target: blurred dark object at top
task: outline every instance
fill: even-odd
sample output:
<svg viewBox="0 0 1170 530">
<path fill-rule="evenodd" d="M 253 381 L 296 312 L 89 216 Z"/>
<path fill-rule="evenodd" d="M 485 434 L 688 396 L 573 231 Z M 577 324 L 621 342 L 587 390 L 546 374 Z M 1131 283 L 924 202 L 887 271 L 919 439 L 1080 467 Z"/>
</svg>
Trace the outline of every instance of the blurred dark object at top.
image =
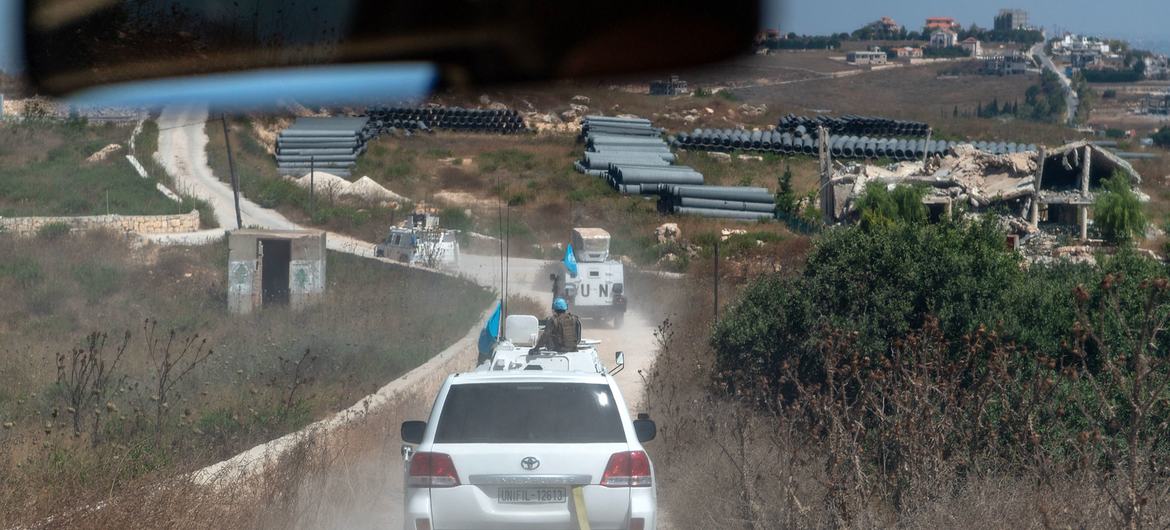
<svg viewBox="0 0 1170 530">
<path fill-rule="evenodd" d="M 391 62 L 425 62 L 437 65 L 441 85 L 455 87 L 676 68 L 716 61 L 748 50 L 758 26 L 759 1 L 672 0 L 668 1 L 595 0 L 584 4 L 543 0 L 458 0 L 408 1 L 344 0 L 285 2 L 254 0 L 207 2 L 195 0 L 29 0 L 24 7 L 27 77 L 40 92 L 59 95 L 102 84 L 253 69 L 346 63 Z"/>
</svg>

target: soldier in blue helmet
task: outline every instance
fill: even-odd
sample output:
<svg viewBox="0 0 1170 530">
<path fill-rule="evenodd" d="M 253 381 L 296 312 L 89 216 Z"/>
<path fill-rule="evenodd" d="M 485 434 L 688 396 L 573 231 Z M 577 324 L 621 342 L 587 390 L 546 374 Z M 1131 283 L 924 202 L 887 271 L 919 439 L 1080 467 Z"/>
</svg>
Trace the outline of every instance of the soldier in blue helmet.
<svg viewBox="0 0 1170 530">
<path fill-rule="evenodd" d="M 548 321 L 535 347 L 558 352 L 575 352 L 578 348 L 578 343 L 581 336 L 581 324 L 579 318 L 568 311 L 567 301 L 559 297 L 553 301 L 553 315 Z"/>
</svg>

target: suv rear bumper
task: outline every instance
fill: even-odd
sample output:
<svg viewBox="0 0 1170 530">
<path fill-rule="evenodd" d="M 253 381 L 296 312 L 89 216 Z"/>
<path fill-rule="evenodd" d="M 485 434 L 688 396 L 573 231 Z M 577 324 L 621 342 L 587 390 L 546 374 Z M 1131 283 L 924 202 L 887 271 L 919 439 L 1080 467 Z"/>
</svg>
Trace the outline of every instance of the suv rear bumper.
<svg viewBox="0 0 1170 530">
<path fill-rule="evenodd" d="M 571 492 L 567 504 L 533 505 L 529 507 L 507 506 L 506 511 L 494 500 L 494 489 L 468 485 L 458 487 L 429 489 L 408 488 L 405 495 L 404 514 L 405 530 L 416 530 L 415 520 L 428 519 L 433 530 L 482 529 L 486 530 L 525 529 L 577 530 Z M 656 504 L 654 488 L 612 488 L 589 484 L 583 491 L 591 528 L 595 530 L 628 530 L 631 519 L 642 519 L 646 530 L 656 529 Z M 433 514 L 431 501 L 433 495 L 437 504 L 447 507 L 442 512 Z"/>
</svg>

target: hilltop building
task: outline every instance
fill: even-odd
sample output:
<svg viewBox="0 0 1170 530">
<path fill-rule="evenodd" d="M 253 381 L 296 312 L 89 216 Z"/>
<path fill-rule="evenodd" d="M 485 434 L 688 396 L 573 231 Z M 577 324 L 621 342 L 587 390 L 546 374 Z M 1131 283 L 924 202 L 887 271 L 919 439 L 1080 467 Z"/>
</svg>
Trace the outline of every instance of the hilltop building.
<svg viewBox="0 0 1170 530">
<path fill-rule="evenodd" d="M 969 37 L 960 43 L 960 46 L 973 57 L 978 58 L 983 56 L 982 46 L 981 42 L 973 37 Z"/>
<path fill-rule="evenodd" d="M 926 19 L 925 28 L 930 31 L 939 30 L 956 30 L 961 28 L 961 26 L 953 17 L 930 17 Z"/>
<path fill-rule="evenodd" d="M 1021 9 L 1001 9 L 994 20 L 994 30 L 1001 31 L 1025 30 L 1030 29 L 1028 19 L 1028 12 Z"/>
<path fill-rule="evenodd" d="M 957 34 L 955 31 L 948 29 L 943 29 L 935 31 L 931 34 L 930 47 L 935 48 L 946 48 L 955 46 L 957 43 Z"/>
<path fill-rule="evenodd" d="M 1014 75 L 1025 74 L 1030 65 L 1030 59 L 1025 55 L 1016 51 L 1009 51 L 1000 55 L 996 55 L 985 58 L 984 65 L 984 73 L 990 75 Z"/>
</svg>

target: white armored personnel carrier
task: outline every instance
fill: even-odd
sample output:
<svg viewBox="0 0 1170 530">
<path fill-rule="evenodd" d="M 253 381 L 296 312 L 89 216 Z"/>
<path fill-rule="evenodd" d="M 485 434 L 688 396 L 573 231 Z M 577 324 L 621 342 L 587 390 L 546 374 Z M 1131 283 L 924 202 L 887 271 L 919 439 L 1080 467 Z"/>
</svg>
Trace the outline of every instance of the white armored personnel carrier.
<svg viewBox="0 0 1170 530">
<path fill-rule="evenodd" d="M 570 265 L 563 262 L 558 273 L 554 273 L 550 278 L 553 282 L 553 298 L 563 297 L 568 304 L 571 312 L 580 317 L 601 320 L 610 320 L 615 328 L 622 325 L 628 302 L 624 279 L 624 268 L 622 262 L 610 258 L 610 234 L 601 228 L 574 228 L 572 234 L 572 247 L 576 270 L 575 276 Z"/>
</svg>

